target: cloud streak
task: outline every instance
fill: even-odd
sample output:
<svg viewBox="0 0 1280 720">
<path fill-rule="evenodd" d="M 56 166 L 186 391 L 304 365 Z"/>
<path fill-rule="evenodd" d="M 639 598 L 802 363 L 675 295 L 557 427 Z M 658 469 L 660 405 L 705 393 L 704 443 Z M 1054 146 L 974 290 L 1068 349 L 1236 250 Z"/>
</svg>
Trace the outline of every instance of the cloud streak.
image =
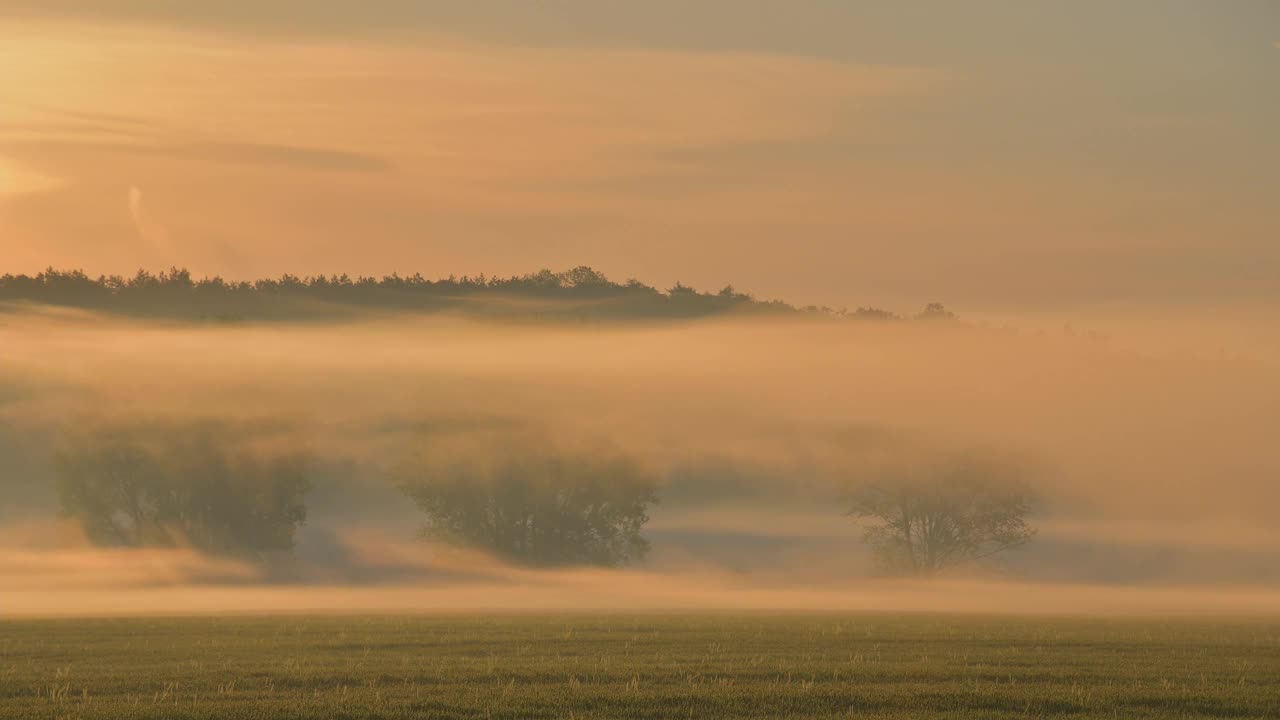
<svg viewBox="0 0 1280 720">
<path fill-rule="evenodd" d="M 138 236 L 152 248 L 167 258 L 174 257 L 168 229 L 151 218 L 144 207 L 142 191 L 136 186 L 130 186 L 127 199 L 129 213 Z"/>
<path fill-rule="evenodd" d="M 384 172 L 392 167 L 391 162 L 375 155 L 337 149 L 302 147 L 264 143 L 244 143 L 225 141 L 213 141 L 169 144 L 141 137 L 134 141 L 107 141 L 47 138 L 38 140 L 24 139 L 5 143 L 11 150 L 30 155 L 50 153 L 83 154 L 126 154 L 189 161 L 197 161 L 313 171 Z M 47 136 L 53 128 L 41 128 L 38 132 Z M 83 128 L 70 128 L 78 134 L 85 132 Z"/>
</svg>

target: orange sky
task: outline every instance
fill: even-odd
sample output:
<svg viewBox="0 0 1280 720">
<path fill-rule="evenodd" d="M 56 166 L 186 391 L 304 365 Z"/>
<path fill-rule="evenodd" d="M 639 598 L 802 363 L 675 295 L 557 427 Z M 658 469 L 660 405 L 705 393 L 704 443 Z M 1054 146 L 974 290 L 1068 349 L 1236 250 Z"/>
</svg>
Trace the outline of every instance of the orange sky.
<svg viewBox="0 0 1280 720">
<path fill-rule="evenodd" d="M 48 265 L 118 273 L 172 265 L 237 277 L 293 273 L 514 273 L 588 263 L 616 277 L 715 288 L 729 282 L 762 295 L 837 305 L 886 304 L 902 310 L 935 299 L 966 307 L 1053 306 L 1106 302 L 1273 302 L 1280 297 L 1280 92 L 1280 9 L 1272 3 L 1124 2 L 1031 7 L 992 0 L 946 8 L 920 3 L 825 2 L 657 3 L 631 9 L 564 0 L 535 9 L 503 0 L 481 10 L 384 0 L 338 9 L 286 0 L 179 9 L 154 0 L 6 0 L 0 14 L 0 272 L 34 271 Z"/>
</svg>

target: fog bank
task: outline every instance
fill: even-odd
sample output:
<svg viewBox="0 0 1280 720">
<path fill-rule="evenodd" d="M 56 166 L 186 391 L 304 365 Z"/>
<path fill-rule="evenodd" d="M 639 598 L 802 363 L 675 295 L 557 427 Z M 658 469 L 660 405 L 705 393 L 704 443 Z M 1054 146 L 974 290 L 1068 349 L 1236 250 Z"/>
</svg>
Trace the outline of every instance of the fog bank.
<svg viewBox="0 0 1280 720">
<path fill-rule="evenodd" d="M 206 326 L 119 320 L 60 310 L 0 315 L 0 575 L 6 613 L 407 609 L 558 607 L 831 608 L 1046 612 L 1100 611 L 1249 612 L 1280 606 L 1269 593 L 1280 584 L 1280 537 L 1272 514 L 1279 503 L 1280 341 L 1266 311 L 1205 316 L 1171 311 L 1138 319 L 1114 315 L 1062 324 L 1036 317 L 998 325 L 931 323 L 903 325 L 758 318 L 619 327 L 480 323 L 445 317 L 298 325 Z M 96 429 L 125 427 L 150 438 L 180 427 L 220 427 L 221 442 L 305 454 L 310 488 L 294 552 L 254 562 L 204 555 L 193 548 L 102 548 L 88 542 L 60 512 L 55 456 Z M 659 500 L 642 532 L 652 547 L 644 562 L 628 570 L 523 570 L 477 556 L 440 565 L 439 551 L 415 539 L 423 517 L 396 484 L 396 470 L 412 459 L 475 464 L 517 448 L 551 449 L 565 457 L 625 457 L 656 478 Z M 949 574 L 937 585 L 879 579 L 842 500 L 849 481 L 963 450 L 1018 463 L 1035 489 L 1033 544 Z M 59 590 L 92 587 L 91 598 Z"/>
</svg>

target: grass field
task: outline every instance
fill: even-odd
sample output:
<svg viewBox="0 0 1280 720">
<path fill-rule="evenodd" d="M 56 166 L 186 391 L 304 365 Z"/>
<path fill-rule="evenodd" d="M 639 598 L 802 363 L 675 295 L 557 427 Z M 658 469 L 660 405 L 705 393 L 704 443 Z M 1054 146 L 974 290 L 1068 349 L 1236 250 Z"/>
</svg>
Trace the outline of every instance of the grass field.
<svg viewBox="0 0 1280 720">
<path fill-rule="evenodd" d="M 246 618 L 95 619 L 0 621 L 0 718 L 687 718 L 752 717 L 985 718 L 1015 717 L 1130 718 L 1280 718 L 1280 620 L 1199 621 L 883 615 L 742 614 L 533 614 Z"/>
</svg>

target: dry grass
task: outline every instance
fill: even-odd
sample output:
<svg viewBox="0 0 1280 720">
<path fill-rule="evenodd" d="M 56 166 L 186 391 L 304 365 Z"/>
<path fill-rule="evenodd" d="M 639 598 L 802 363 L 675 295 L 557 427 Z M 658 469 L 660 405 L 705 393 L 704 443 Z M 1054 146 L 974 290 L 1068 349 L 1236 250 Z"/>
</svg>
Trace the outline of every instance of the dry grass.
<svg viewBox="0 0 1280 720">
<path fill-rule="evenodd" d="M 568 614 L 53 620 L 0 623 L 0 718 L 577 718 L 764 717 L 989 718 L 1012 717 L 1280 718 L 1280 621 L 1067 619 L 942 616 L 938 615 L 700 614 Z"/>
</svg>

